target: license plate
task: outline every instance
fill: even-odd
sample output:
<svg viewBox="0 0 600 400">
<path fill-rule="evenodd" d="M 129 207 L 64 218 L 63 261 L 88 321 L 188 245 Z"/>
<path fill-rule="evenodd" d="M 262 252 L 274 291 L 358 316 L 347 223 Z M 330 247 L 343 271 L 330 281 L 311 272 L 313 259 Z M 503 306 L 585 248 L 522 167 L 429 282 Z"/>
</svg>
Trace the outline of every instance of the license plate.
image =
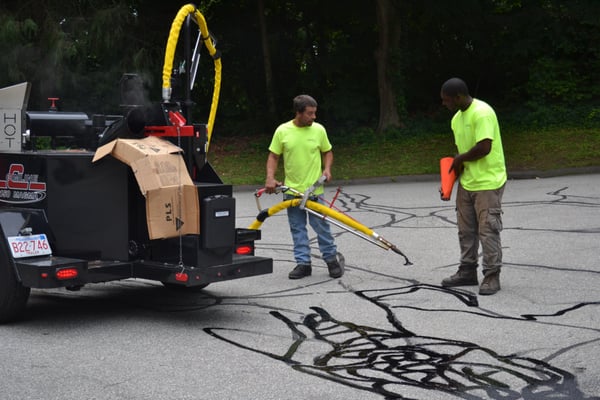
<svg viewBox="0 0 600 400">
<path fill-rule="evenodd" d="M 18 236 L 8 237 L 9 246 L 14 258 L 21 258 L 45 255 L 51 255 L 52 253 L 46 234 L 35 234 L 37 235 Z"/>
</svg>

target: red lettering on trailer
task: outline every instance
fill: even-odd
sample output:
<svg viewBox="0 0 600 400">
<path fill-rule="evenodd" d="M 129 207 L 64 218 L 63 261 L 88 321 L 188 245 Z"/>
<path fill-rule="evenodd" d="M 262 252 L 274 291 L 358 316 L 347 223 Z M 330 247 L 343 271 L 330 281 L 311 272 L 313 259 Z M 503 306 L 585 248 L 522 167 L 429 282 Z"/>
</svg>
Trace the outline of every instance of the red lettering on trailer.
<svg viewBox="0 0 600 400">
<path fill-rule="evenodd" d="M 9 169 L 8 176 L 7 175 L 8 181 L 8 188 L 13 189 L 27 190 L 29 184 L 25 181 L 23 181 L 24 166 L 21 164 L 12 164 Z"/>
<path fill-rule="evenodd" d="M 46 189 L 46 183 L 40 182 L 29 182 L 29 189 L 33 191 L 45 191 Z"/>
<path fill-rule="evenodd" d="M 38 182 L 38 174 L 26 174 L 24 164 L 11 164 L 4 180 L 0 180 L 0 201 L 10 203 L 30 203 L 42 201 L 46 196 L 46 191 L 47 187 L 45 182 Z"/>
<path fill-rule="evenodd" d="M 25 170 L 23 164 L 11 164 L 7 175 L 5 180 L 0 180 L 0 189 L 5 189 L 5 188 L 22 190 L 45 191 L 46 189 L 46 183 L 42 182 L 35 181 L 31 181 L 31 175 L 24 175 Z M 35 178 L 38 175 L 34 175 Z"/>
</svg>

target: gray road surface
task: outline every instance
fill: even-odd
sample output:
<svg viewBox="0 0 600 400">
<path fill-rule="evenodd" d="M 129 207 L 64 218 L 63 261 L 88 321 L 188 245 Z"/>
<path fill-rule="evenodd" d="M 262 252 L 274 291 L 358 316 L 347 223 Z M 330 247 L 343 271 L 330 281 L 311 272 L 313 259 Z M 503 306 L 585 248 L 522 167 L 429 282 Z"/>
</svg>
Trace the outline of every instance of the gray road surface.
<svg viewBox="0 0 600 400">
<path fill-rule="evenodd" d="M 25 321 L 0 327 L 0 395 L 2 399 L 68 400 L 73 399 L 335 399 L 600 399 L 600 174 L 509 181 L 505 190 L 503 244 L 505 265 L 501 276 L 502 290 L 494 296 L 478 296 L 476 286 L 452 290 L 441 288 L 439 282 L 457 269 L 458 249 L 453 203 L 439 201 L 436 181 L 349 185 L 343 188 L 335 204 L 347 214 L 369 226 L 401 249 L 415 265 L 405 266 L 402 257 L 334 227 L 339 250 L 346 257 L 346 274 L 340 279 L 330 279 L 314 242 L 313 276 L 295 282 L 286 277 L 293 266 L 291 241 L 284 212 L 268 219 L 262 227 L 263 235 L 258 254 L 274 257 L 274 274 L 212 285 L 201 293 L 176 294 L 151 281 L 133 280 L 88 286 L 79 291 L 33 290 Z M 257 213 L 252 191 L 236 190 L 238 227 L 250 225 Z M 280 197 L 264 195 L 263 206 L 274 204 Z M 337 186 L 326 187 L 326 198 L 332 199 Z"/>
</svg>

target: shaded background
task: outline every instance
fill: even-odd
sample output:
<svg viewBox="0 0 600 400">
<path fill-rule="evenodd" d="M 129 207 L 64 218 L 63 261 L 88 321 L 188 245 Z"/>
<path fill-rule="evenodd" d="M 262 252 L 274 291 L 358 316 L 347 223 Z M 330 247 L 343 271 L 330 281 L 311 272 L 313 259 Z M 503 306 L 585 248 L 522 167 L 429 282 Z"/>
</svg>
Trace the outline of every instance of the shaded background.
<svg viewBox="0 0 600 400">
<path fill-rule="evenodd" d="M 215 128 L 222 136 L 270 133 L 280 120 L 291 117 L 291 98 L 306 91 L 319 100 L 319 119 L 339 136 L 366 130 L 376 135 L 391 129 L 402 133 L 416 120 L 448 119 L 440 106 L 439 87 L 449 76 L 465 78 L 473 94 L 495 105 L 505 121 L 540 125 L 563 124 L 595 124 L 599 123 L 600 71 L 600 2 L 593 0 L 462 0 L 457 2 L 378 0 L 373 2 L 345 1 L 214 0 L 197 3 L 222 52 L 223 80 L 219 113 Z M 46 110 L 49 106 L 48 97 L 59 97 L 60 110 L 93 113 L 119 113 L 119 81 L 123 73 L 138 73 L 143 79 L 146 99 L 159 102 L 164 51 L 170 26 L 180 7 L 186 4 L 132 0 L 119 1 L 75 0 L 37 2 L 4 0 L 0 7 L 0 88 L 26 81 L 32 82 L 29 110 Z M 206 119 L 213 87 L 212 59 L 204 52 L 193 94 L 195 116 Z"/>
</svg>

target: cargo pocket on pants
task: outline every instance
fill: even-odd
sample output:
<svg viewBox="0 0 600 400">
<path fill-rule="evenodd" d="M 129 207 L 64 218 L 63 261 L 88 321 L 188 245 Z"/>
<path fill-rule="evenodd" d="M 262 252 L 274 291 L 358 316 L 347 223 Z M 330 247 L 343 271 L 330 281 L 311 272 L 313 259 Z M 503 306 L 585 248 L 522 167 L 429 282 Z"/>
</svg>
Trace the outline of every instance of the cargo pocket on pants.
<svg viewBox="0 0 600 400">
<path fill-rule="evenodd" d="M 488 221 L 488 225 L 492 231 L 497 233 L 502 231 L 503 227 L 502 222 L 502 217 L 501 219 L 502 213 L 503 213 L 501 208 L 492 208 L 488 209 L 488 216 L 487 214 Z"/>
</svg>

